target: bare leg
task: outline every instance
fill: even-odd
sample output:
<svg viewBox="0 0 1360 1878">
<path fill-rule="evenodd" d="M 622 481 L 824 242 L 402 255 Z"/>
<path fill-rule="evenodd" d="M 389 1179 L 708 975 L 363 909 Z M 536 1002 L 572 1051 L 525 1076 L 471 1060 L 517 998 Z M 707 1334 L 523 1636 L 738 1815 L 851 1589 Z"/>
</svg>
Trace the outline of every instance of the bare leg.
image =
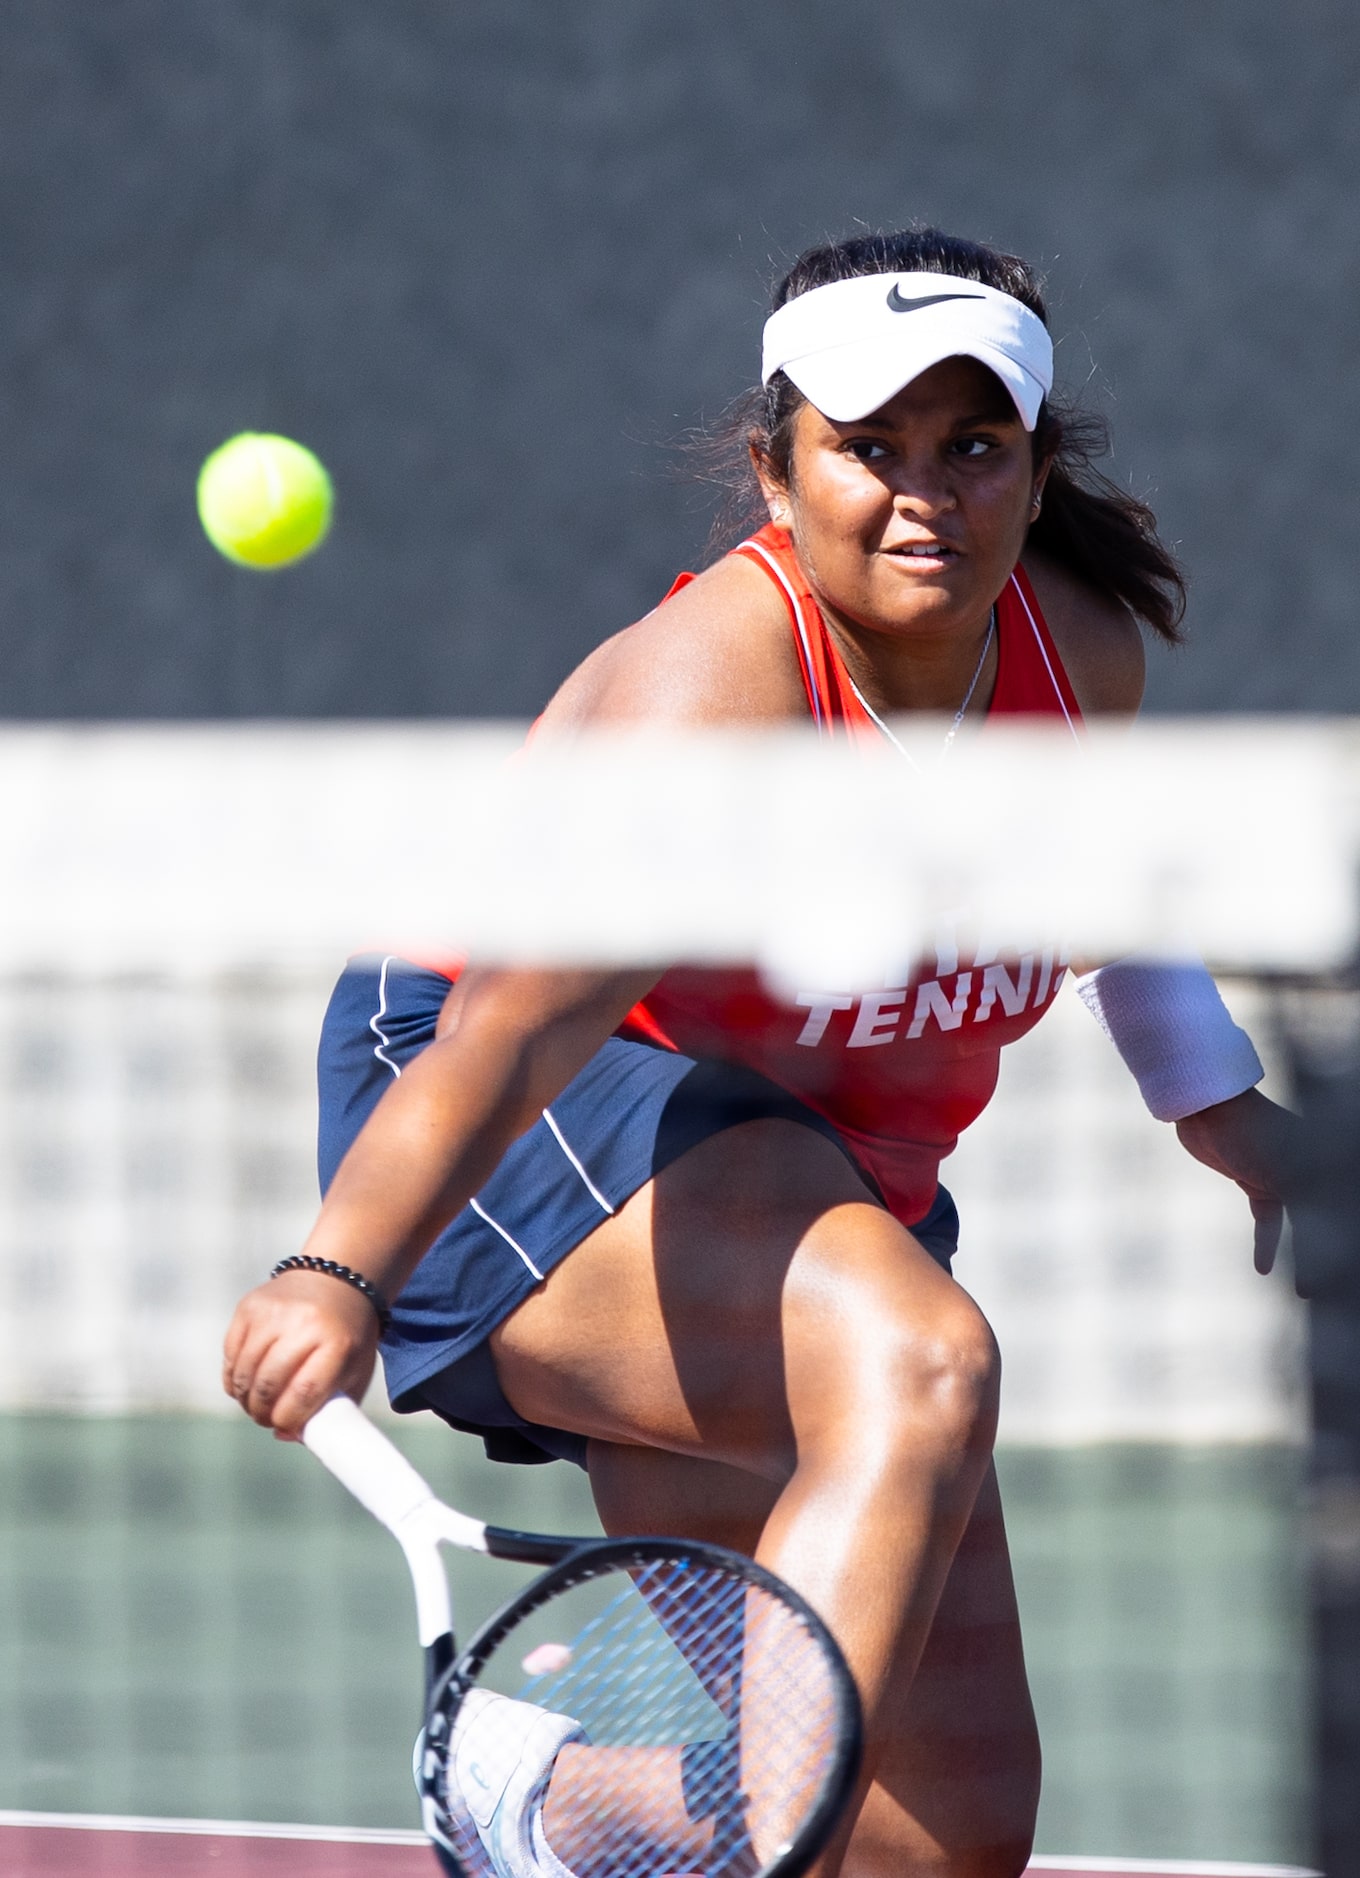
<svg viewBox="0 0 1360 1878">
<path fill-rule="evenodd" d="M 680 1748 L 585 1748 L 568 1745 L 557 1756 L 543 1814 L 544 1834 L 551 1849 L 576 1878 L 607 1878 L 620 1871 L 701 1872 L 713 1841 L 713 1818 L 691 1818 L 684 1803 L 684 1783 Z M 600 1872 L 599 1846 L 608 1845 L 607 1866 Z"/>
<path fill-rule="evenodd" d="M 875 1781 L 868 1791 L 847 1853 L 846 1872 L 897 1878 L 1003 1878 L 1023 1871 L 1030 1852 L 1039 1791 L 1040 1758 L 1002 1513 L 994 1472 L 989 1471 L 951 1568 L 917 1672 L 886 1730 Z M 672 1531 L 753 1553 L 778 1492 L 771 1484 L 724 1466 L 652 1450 L 592 1442 L 589 1457 L 593 1492 L 606 1531 Z"/>
<path fill-rule="evenodd" d="M 924 1651 L 946 1579 L 987 1471 L 995 1419 L 997 1364 L 990 1332 L 969 1299 L 875 1203 L 835 1147 L 795 1124 L 772 1121 L 744 1125 L 705 1142 L 663 1173 L 564 1262 L 492 1339 L 498 1370 L 511 1403 L 529 1419 L 575 1428 L 599 1441 L 715 1460 L 763 1484 L 766 1510 L 755 1554 L 804 1592 L 833 1626 L 859 1683 L 868 1729 L 866 1780 L 874 1775 Z M 899 1873 L 910 1835 L 903 1821 L 884 1810 L 874 1834 Z M 1001 1871 L 992 1864 L 957 1867 L 960 1872 Z"/>
</svg>

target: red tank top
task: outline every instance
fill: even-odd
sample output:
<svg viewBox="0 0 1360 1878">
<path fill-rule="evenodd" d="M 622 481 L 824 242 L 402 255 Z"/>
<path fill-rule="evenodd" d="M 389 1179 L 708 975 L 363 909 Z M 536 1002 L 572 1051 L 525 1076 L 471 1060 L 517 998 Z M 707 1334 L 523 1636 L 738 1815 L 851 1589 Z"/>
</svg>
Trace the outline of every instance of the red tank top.
<svg viewBox="0 0 1360 1878">
<path fill-rule="evenodd" d="M 893 1213 L 907 1225 L 925 1216 L 934 1199 L 940 1163 L 995 1091 L 1001 1048 L 1031 1029 L 1056 994 L 1066 963 L 1051 951 L 1003 959 L 992 954 L 960 957 L 955 940 L 943 934 L 935 955 L 903 983 L 854 996 L 830 986 L 808 987 L 788 1002 L 773 998 L 755 971 L 673 968 L 631 1012 L 619 1034 L 688 1054 L 736 1062 L 762 1072 L 832 1122 L 858 1160 L 874 1176 Z M 759 564 L 784 598 L 812 718 L 823 734 L 881 737 L 884 731 L 854 686 L 784 531 L 769 525 L 732 551 Z M 1017 566 L 997 602 L 998 670 L 988 715 L 1060 716 L 1076 736 L 1082 715 L 1028 579 Z M 681 576 L 672 594 L 694 577 Z"/>
</svg>

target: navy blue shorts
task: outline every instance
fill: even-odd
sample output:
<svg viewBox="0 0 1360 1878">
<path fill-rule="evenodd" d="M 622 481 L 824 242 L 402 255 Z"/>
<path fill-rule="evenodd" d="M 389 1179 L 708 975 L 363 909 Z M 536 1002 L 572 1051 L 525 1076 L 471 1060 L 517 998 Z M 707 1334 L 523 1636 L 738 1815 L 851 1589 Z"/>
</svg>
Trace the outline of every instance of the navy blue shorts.
<svg viewBox="0 0 1360 1878">
<path fill-rule="evenodd" d="M 502 1159 L 492 1177 L 429 1249 L 397 1300 L 382 1350 L 389 1397 L 400 1413 L 429 1407 L 452 1425 L 481 1435 L 492 1459 L 526 1462 L 563 1458 L 585 1465 L 585 1437 L 527 1422 L 513 1411 L 498 1383 L 487 1339 L 563 1258 L 651 1178 L 697 1143 L 740 1122 L 778 1116 L 815 1129 L 853 1158 L 830 1123 L 771 1081 L 747 1069 L 612 1037 Z M 371 956 L 352 960 L 336 985 L 323 1025 L 319 1051 L 319 1173 L 323 1193 L 363 1124 L 390 1083 L 431 1040 L 450 983 L 439 974 L 400 959 Z M 957 1240 L 958 1222 L 952 1201 L 942 1187 L 930 1213 L 913 1231 L 946 1269 Z"/>
</svg>

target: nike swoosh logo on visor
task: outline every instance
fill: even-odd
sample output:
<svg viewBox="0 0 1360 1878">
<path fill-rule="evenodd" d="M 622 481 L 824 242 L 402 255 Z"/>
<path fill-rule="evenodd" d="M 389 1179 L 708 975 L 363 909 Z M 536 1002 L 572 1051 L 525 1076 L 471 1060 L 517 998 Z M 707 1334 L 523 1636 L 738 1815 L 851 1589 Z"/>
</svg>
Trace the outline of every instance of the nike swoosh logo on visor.
<svg viewBox="0 0 1360 1878">
<path fill-rule="evenodd" d="M 981 300 L 985 296 L 951 293 L 944 293 L 908 299 L 901 294 L 899 289 L 895 283 L 886 298 L 886 303 L 893 312 L 910 312 L 932 305 L 951 300 Z"/>
</svg>

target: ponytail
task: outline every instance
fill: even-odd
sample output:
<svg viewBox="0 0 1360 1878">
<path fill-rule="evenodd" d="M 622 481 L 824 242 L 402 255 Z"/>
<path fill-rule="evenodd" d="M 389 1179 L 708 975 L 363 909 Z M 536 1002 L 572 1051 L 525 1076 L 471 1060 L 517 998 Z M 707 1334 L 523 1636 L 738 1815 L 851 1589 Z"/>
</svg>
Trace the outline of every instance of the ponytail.
<svg viewBox="0 0 1360 1878">
<path fill-rule="evenodd" d="M 1167 643 L 1180 644 L 1186 601 L 1185 580 L 1175 560 L 1158 536 L 1155 514 L 1146 505 L 1093 467 L 1093 459 L 1109 450 L 1108 433 L 1103 420 L 1092 414 L 1054 406 L 1046 403 L 1035 434 L 1037 456 L 1052 458 L 1039 516 L 1029 527 L 1027 542 L 1068 569 L 1096 591 L 1117 600 Z"/>
</svg>

